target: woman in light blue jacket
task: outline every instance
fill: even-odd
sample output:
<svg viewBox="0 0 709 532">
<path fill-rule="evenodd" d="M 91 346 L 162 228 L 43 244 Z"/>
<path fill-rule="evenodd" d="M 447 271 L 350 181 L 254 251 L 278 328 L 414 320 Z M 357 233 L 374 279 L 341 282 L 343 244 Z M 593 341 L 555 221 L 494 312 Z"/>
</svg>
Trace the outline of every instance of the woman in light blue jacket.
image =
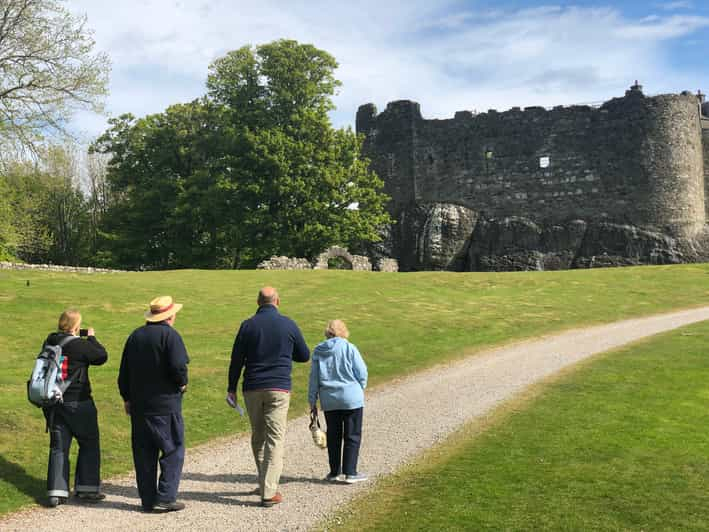
<svg viewBox="0 0 709 532">
<path fill-rule="evenodd" d="M 344 473 L 344 482 L 353 483 L 367 480 L 367 476 L 357 471 L 357 464 L 361 439 L 364 395 L 368 375 L 366 366 L 356 346 L 347 340 L 349 333 L 344 322 L 340 320 L 333 320 L 328 323 L 325 333 L 326 340 L 317 345 L 312 354 L 312 362 L 309 383 L 309 401 L 312 411 L 317 412 L 317 401 L 319 397 L 321 407 L 324 412 L 327 426 L 327 443 L 330 467 L 330 472 L 325 479 L 336 483 Z"/>
</svg>

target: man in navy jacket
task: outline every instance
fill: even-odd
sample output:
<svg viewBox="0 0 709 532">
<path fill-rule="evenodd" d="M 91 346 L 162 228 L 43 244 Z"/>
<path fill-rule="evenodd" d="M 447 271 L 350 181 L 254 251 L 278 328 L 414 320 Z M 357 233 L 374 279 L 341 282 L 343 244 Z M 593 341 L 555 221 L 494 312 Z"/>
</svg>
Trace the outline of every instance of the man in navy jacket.
<svg viewBox="0 0 709 532">
<path fill-rule="evenodd" d="M 252 430 L 251 442 L 259 479 L 259 488 L 262 506 L 272 506 L 282 501 L 282 494 L 277 490 L 283 466 L 283 448 L 290 397 L 292 362 L 308 362 L 310 354 L 301 332 L 295 322 L 278 312 L 280 301 L 277 291 L 272 287 L 265 287 L 260 290 L 257 301 L 259 308 L 253 317 L 242 322 L 233 346 L 229 371 L 228 401 L 236 405 L 236 388 L 243 369 L 244 373 L 242 391 Z"/>
<path fill-rule="evenodd" d="M 131 416 L 132 437 L 131 441 L 138 489 L 144 511 L 156 510 L 173 511 L 184 509 L 184 504 L 176 500 L 184 459 L 184 424 L 182 416 L 182 397 L 188 382 L 187 366 L 189 358 L 181 336 L 173 327 L 177 312 L 182 308 L 182 304 L 174 303 L 168 295 L 151 300 L 149 311 L 145 313 L 146 324 L 132 332 L 125 345 L 119 371 L 118 384 L 126 413 Z M 157 480 L 158 460 L 160 465 L 160 476 Z"/>
</svg>

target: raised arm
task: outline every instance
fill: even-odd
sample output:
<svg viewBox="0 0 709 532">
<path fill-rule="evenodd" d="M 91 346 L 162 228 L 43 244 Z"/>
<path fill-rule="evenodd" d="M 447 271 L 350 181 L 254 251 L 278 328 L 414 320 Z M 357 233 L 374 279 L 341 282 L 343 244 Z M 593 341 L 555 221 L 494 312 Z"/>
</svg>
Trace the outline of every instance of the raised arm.
<svg viewBox="0 0 709 532">
<path fill-rule="evenodd" d="M 92 333 L 87 338 L 86 344 L 87 348 L 85 354 L 87 360 L 90 365 L 102 365 L 107 361 L 108 353 L 104 347 L 96 338 Z"/>
</svg>

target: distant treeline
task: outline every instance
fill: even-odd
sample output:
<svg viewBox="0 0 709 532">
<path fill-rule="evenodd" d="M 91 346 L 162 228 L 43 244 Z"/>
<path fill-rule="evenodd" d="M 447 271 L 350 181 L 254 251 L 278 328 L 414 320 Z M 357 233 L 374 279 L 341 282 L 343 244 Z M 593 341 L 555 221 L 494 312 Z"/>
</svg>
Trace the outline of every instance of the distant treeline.
<svg viewBox="0 0 709 532">
<path fill-rule="evenodd" d="M 377 239 L 390 220 L 384 208 L 387 198 L 382 192 L 383 182 L 368 169 L 368 161 L 360 157 L 361 141 L 351 129 L 334 129 L 327 115 L 334 107 L 331 99 L 340 83 L 333 75 L 337 61 L 324 51 L 288 39 L 254 47 L 244 46 L 211 63 L 204 96 L 190 103 L 173 105 L 161 113 L 140 118 L 128 114 L 109 120 L 110 128 L 90 146 L 88 155 L 68 146 L 46 148 L 35 161 L 5 163 L 0 178 L 0 259 L 134 269 L 251 267 L 271 254 L 312 257 L 334 243 L 354 248 Z"/>
</svg>

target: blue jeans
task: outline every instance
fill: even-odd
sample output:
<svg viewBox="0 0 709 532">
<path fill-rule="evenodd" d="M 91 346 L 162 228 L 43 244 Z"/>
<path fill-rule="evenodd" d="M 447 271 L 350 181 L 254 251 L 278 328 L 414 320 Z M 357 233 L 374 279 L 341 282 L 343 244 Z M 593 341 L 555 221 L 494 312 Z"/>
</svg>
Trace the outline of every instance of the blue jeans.
<svg viewBox="0 0 709 532">
<path fill-rule="evenodd" d="M 327 426 L 327 444 L 331 475 L 338 475 L 342 472 L 346 475 L 357 475 L 357 465 L 361 439 L 362 428 L 363 408 L 344 410 L 332 410 L 324 412 Z"/>
<path fill-rule="evenodd" d="M 67 402 L 55 406 L 52 415 L 49 409 L 45 409 L 44 413 L 50 424 L 50 449 L 48 465 L 47 488 L 49 497 L 69 497 L 69 479 L 70 469 L 69 456 L 72 439 L 76 437 L 79 447 L 75 476 L 75 489 L 76 493 L 87 492 L 98 492 L 100 485 L 100 451 L 99 432 L 97 420 L 97 412 L 93 399 L 83 401 Z"/>
<path fill-rule="evenodd" d="M 132 434 L 131 438 L 137 485 L 143 508 L 150 511 L 156 503 L 168 503 L 176 500 L 185 455 L 184 440 L 184 424 L 181 412 L 164 415 L 153 415 L 135 414 L 131 415 Z M 160 467 L 160 475 L 158 479 L 158 462 Z"/>
</svg>

